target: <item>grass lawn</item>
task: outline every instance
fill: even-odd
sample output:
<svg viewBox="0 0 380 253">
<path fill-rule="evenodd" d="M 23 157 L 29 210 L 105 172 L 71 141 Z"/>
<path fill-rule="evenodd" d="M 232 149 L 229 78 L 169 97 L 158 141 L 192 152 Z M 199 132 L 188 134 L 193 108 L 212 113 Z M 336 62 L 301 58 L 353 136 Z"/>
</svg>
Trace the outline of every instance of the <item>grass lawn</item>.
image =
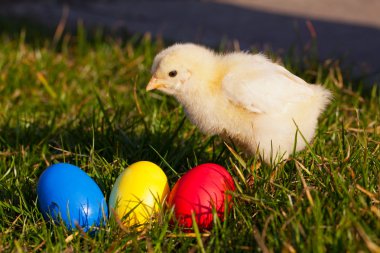
<svg viewBox="0 0 380 253">
<path fill-rule="evenodd" d="M 361 93 L 360 84 L 352 84 L 334 60 L 318 63 L 311 57 L 298 58 L 290 54 L 282 61 L 286 67 L 308 81 L 322 84 L 334 92 L 334 99 L 320 119 L 315 139 L 307 149 L 295 155 L 285 163 L 278 165 L 261 164 L 253 158 L 244 157 L 238 149 L 229 150 L 220 138 L 202 135 L 185 117 L 183 110 L 175 100 L 157 92 L 146 93 L 145 87 L 150 77 L 149 71 L 154 55 L 166 45 L 147 36 L 118 40 L 96 34 L 90 41 L 81 28 L 76 35 L 65 34 L 55 39 L 51 36 L 36 38 L 27 30 L 2 32 L 0 41 L 0 251 L 27 252 L 82 252 L 86 251 L 107 252 L 141 251 L 184 252 L 242 252 L 246 251 L 269 252 L 380 252 L 380 95 L 377 89 Z M 212 162 L 222 165 L 233 175 L 238 189 L 233 196 L 233 209 L 223 222 L 216 221 L 212 230 L 199 233 L 186 233 L 169 223 L 170 215 L 168 211 L 142 230 L 121 227 L 117 222 L 111 221 L 94 236 L 73 234 L 64 227 L 45 222 L 37 206 L 36 186 L 39 176 L 49 165 L 59 162 L 67 162 L 79 166 L 97 182 L 108 200 L 113 184 L 118 176 L 128 165 L 141 160 L 153 161 L 164 170 L 172 187 L 181 175 L 197 164 Z"/>
</svg>

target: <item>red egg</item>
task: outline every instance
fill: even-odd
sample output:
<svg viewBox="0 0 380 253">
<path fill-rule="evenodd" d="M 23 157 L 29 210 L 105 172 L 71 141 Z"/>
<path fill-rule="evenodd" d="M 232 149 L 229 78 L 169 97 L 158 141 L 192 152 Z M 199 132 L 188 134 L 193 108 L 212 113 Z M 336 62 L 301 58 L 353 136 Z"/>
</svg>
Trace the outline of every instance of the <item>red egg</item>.
<svg viewBox="0 0 380 253">
<path fill-rule="evenodd" d="M 177 181 L 170 194 L 168 200 L 169 207 L 174 207 L 174 212 L 176 220 L 180 226 L 187 228 L 192 228 L 192 212 L 194 212 L 196 222 L 201 229 L 208 229 L 212 227 L 213 221 L 213 208 L 221 220 L 223 220 L 225 208 L 226 205 L 230 210 L 231 204 L 231 195 L 226 193 L 227 190 L 234 191 L 235 187 L 233 179 L 226 169 L 219 165 L 211 163 L 206 163 L 193 168 Z"/>
</svg>

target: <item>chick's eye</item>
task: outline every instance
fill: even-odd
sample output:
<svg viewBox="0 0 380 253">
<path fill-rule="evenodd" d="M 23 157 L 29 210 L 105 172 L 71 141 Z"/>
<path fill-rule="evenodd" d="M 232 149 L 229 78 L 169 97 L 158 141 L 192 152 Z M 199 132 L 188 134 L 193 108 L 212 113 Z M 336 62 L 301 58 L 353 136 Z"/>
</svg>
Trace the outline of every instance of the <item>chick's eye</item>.
<svg viewBox="0 0 380 253">
<path fill-rule="evenodd" d="M 177 71 L 175 70 L 170 71 L 168 74 L 170 77 L 175 77 L 177 75 Z"/>
</svg>

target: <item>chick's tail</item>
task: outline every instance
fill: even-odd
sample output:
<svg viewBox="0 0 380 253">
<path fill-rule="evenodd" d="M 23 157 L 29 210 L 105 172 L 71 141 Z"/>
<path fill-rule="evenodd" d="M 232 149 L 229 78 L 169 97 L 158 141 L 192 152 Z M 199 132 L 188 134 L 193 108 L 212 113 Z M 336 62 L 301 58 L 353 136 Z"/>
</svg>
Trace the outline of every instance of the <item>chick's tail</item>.
<svg viewBox="0 0 380 253">
<path fill-rule="evenodd" d="M 312 85 L 311 87 L 313 88 L 315 95 L 313 98 L 314 101 L 313 102 L 318 115 L 324 111 L 329 103 L 331 102 L 332 98 L 332 92 L 320 85 Z"/>
<path fill-rule="evenodd" d="M 326 108 L 330 102 L 332 98 L 331 92 L 327 89 L 319 85 L 310 85 L 314 92 L 313 96 L 306 100 L 301 104 L 292 113 L 290 120 L 288 121 L 289 125 L 288 131 L 290 131 L 287 136 L 292 136 L 292 134 L 297 129 L 302 134 L 306 141 L 306 142 L 310 143 L 315 133 L 317 126 L 319 117 Z M 296 151 L 302 150 L 306 144 L 304 140 L 298 139 L 296 146 Z M 288 151 L 293 149 L 295 143 L 289 142 L 287 146 L 285 146 Z M 290 138 L 285 136 L 284 134 L 283 138 Z"/>
</svg>

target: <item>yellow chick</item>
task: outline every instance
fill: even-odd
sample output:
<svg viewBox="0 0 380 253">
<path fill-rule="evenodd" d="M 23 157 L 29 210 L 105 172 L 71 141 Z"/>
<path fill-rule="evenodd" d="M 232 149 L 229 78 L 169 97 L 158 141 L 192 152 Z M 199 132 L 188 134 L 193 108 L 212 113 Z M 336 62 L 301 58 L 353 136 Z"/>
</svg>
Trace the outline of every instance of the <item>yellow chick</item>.
<svg viewBox="0 0 380 253">
<path fill-rule="evenodd" d="M 184 44 L 176 44 L 162 51 L 155 57 L 152 67 L 152 77 L 146 88 L 147 91 L 156 89 L 173 96 L 182 104 L 189 119 L 194 124 L 204 133 L 214 135 L 220 135 L 227 140 L 231 140 L 242 148 L 249 154 L 259 154 L 264 161 L 268 163 L 273 159 L 285 159 L 295 150 L 300 151 L 307 145 L 299 134 L 296 139 L 297 127 L 309 143 L 312 139 L 317 125 L 317 119 L 330 101 L 331 92 L 319 85 L 311 85 L 291 73 L 283 67 L 271 61 L 261 54 L 251 54 L 240 52 L 225 54 L 217 54 L 203 46 L 188 43 Z"/>
</svg>

